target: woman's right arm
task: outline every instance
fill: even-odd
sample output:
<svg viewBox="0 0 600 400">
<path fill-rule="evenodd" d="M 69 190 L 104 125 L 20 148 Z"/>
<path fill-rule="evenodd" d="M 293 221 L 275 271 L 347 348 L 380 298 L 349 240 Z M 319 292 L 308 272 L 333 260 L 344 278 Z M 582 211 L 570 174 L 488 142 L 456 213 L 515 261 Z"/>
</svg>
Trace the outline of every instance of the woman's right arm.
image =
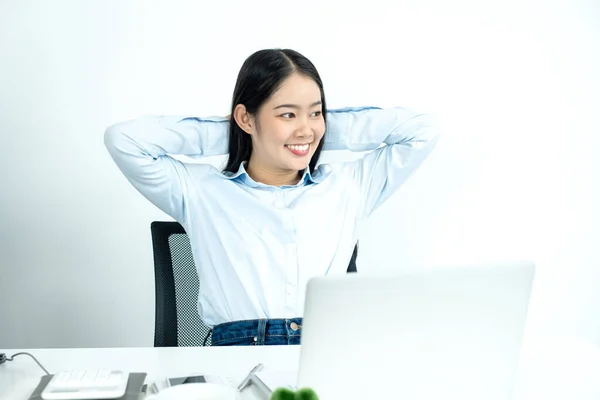
<svg viewBox="0 0 600 400">
<path fill-rule="evenodd" d="M 160 209 L 181 223 L 185 216 L 186 183 L 191 167 L 177 160 L 169 155 L 184 155 L 194 157 L 214 156 L 228 154 L 228 138 L 229 120 L 223 117 L 201 118 L 194 117 L 152 116 L 115 124 L 107 128 L 104 137 L 105 144 L 111 156 L 124 175 L 137 190 Z M 201 169 L 208 170 L 209 165 L 196 165 L 192 168 L 197 171 Z"/>
</svg>

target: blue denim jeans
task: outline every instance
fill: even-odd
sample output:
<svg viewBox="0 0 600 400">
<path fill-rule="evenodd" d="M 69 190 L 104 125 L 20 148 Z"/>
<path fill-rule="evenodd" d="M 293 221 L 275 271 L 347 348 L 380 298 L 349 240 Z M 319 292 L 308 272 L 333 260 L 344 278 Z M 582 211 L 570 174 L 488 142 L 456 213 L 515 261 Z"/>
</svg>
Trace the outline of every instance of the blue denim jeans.
<svg viewBox="0 0 600 400">
<path fill-rule="evenodd" d="M 236 321 L 220 324 L 213 327 L 211 340 L 212 346 L 233 346 L 256 345 L 299 345 L 300 343 L 302 324 L 302 318 L 291 318 L 289 319 L 263 319 Z"/>
</svg>

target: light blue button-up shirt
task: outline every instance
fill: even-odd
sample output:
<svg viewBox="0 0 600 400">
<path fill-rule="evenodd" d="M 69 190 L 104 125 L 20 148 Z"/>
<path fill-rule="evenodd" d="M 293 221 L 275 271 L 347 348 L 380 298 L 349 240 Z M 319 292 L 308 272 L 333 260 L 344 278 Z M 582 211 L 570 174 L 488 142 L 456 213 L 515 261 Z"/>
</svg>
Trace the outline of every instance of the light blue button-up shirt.
<svg viewBox="0 0 600 400">
<path fill-rule="evenodd" d="M 320 164 L 311 175 L 308 168 L 297 185 L 276 187 L 256 182 L 247 174 L 243 164 L 235 174 L 225 173 L 210 164 L 185 163 L 170 156 L 177 155 L 196 157 L 226 155 L 228 151 L 228 120 L 221 117 L 158 116 L 142 118 L 113 125 L 106 130 L 105 143 L 116 164 L 136 189 L 160 209 L 182 224 L 189 236 L 200 283 L 197 309 L 207 325 L 247 319 L 303 317 L 305 284 L 312 277 L 346 272 L 358 236 L 357 225 L 392 195 L 427 157 L 437 141 L 437 134 L 428 117 L 403 108 L 384 109 L 370 107 L 328 110 L 324 150 L 372 151 L 359 160 L 331 165 Z"/>
</svg>

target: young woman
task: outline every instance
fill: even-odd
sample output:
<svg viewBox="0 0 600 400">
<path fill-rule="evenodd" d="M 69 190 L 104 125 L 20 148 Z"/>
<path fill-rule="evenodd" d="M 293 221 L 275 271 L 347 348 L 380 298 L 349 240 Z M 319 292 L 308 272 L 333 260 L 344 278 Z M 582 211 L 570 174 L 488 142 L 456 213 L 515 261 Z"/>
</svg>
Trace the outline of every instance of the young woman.
<svg viewBox="0 0 600 400">
<path fill-rule="evenodd" d="M 357 223 L 366 218 L 399 188 L 431 152 L 438 138 L 426 116 L 403 108 L 384 109 L 369 107 L 327 110 L 322 81 L 315 67 L 307 58 L 293 50 L 268 49 L 256 52 L 246 59 L 239 72 L 229 117 L 166 116 L 148 117 L 116 124 L 106 130 L 105 143 L 116 164 L 134 187 L 150 201 L 181 224 L 190 238 L 201 287 L 198 299 L 198 310 L 205 323 L 212 328 L 212 345 L 296 344 L 300 342 L 305 286 L 310 277 L 346 273 L 357 239 Z M 335 165 L 317 165 L 322 150 L 372 151 L 359 160 Z M 200 157 L 227 154 L 228 160 L 224 170 L 205 164 L 180 162 L 169 155 Z"/>
</svg>

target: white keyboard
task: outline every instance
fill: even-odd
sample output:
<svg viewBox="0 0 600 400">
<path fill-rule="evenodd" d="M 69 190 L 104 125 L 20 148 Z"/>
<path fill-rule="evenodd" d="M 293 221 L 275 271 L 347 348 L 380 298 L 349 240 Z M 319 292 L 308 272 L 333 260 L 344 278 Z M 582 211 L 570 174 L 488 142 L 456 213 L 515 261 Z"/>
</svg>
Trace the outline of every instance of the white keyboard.
<svg viewBox="0 0 600 400">
<path fill-rule="evenodd" d="M 70 400 L 75 399 L 79 400 L 94 399 L 113 399 L 121 397 L 125 394 L 128 380 L 128 374 L 122 371 L 115 370 L 95 369 L 86 370 L 64 371 L 54 375 L 44 390 L 41 394 L 42 399 L 47 400 Z"/>
</svg>

